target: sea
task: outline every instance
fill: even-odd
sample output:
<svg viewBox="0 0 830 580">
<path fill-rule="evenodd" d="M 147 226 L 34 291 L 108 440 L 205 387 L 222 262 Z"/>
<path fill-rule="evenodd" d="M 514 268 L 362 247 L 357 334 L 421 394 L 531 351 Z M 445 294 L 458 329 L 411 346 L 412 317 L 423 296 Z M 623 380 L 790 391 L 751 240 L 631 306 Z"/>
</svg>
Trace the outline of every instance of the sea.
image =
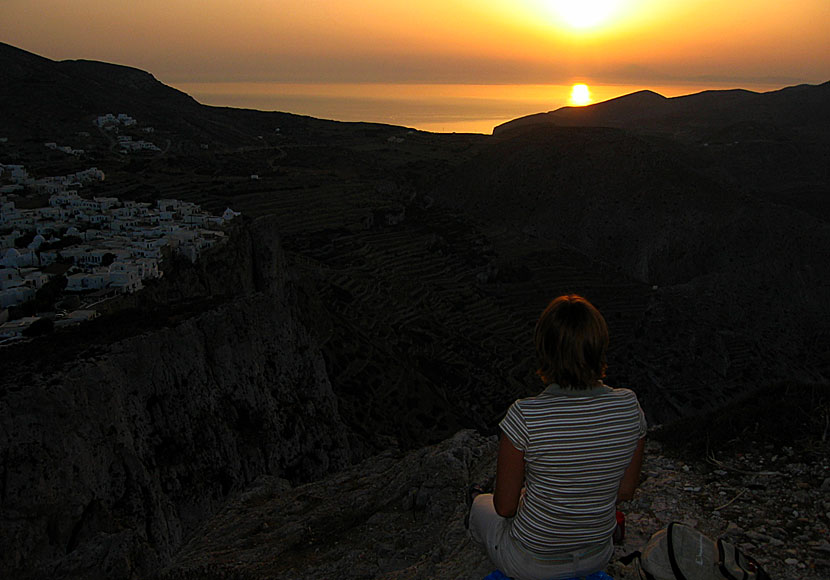
<svg viewBox="0 0 830 580">
<path fill-rule="evenodd" d="M 697 93 L 707 90 L 721 90 L 739 88 L 761 92 L 781 89 L 781 85 L 767 85 L 737 86 L 725 84 L 627 85 L 612 85 L 581 83 L 588 85 L 588 101 L 577 103 L 572 100 L 573 84 L 488 85 L 482 84 L 383 84 L 371 83 L 303 84 L 263 82 L 173 82 L 169 84 L 193 97 L 202 104 L 294 113 L 324 119 L 384 123 L 433 132 L 491 134 L 494 127 L 507 121 L 526 115 L 554 110 L 565 106 L 596 103 L 646 89 L 671 97 Z"/>
</svg>

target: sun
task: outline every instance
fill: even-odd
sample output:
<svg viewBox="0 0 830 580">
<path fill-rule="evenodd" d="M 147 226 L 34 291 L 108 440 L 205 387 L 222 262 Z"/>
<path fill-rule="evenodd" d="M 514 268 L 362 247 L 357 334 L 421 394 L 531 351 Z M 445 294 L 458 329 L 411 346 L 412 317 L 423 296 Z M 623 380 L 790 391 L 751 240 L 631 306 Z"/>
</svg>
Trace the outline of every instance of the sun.
<svg viewBox="0 0 830 580">
<path fill-rule="evenodd" d="M 569 104 L 573 106 L 582 106 L 590 104 L 592 101 L 590 90 L 588 86 L 584 84 L 573 84 L 569 100 Z"/>
<path fill-rule="evenodd" d="M 549 0 L 550 6 L 560 19 L 572 27 L 578 29 L 590 29 L 604 23 L 614 15 L 622 0 Z"/>
</svg>

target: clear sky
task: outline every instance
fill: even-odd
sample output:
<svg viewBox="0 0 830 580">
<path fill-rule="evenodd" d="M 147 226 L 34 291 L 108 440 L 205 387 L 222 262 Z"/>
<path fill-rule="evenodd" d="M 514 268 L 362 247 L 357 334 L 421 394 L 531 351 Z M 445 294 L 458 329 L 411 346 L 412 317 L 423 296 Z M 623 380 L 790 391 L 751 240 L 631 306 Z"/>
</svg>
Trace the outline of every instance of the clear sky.
<svg viewBox="0 0 830 580">
<path fill-rule="evenodd" d="M 692 81 L 730 82 L 737 86 L 764 81 L 782 85 L 830 81 L 830 0 L 236 0 L 0 0 L 0 37 L 2 41 L 55 60 L 85 58 L 128 65 L 147 70 L 164 82 L 405 83 L 566 84 L 577 78 L 606 83 L 661 84 Z"/>
</svg>

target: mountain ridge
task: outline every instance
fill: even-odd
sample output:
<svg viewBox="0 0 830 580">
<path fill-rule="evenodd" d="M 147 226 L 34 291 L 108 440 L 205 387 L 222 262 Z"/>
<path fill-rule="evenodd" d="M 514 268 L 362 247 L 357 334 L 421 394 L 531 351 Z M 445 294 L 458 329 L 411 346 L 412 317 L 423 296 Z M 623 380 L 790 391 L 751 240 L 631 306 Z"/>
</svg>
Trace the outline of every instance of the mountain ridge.
<svg viewBox="0 0 830 580">
<path fill-rule="evenodd" d="M 498 135 L 535 125 L 582 126 L 605 126 L 630 129 L 660 130 L 667 131 L 667 125 L 685 130 L 694 129 L 691 134 L 699 138 L 708 127 L 691 127 L 692 123 L 708 125 L 721 124 L 748 119 L 774 122 L 789 126 L 799 125 L 813 135 L 826 135 L 830 120 L 826 104 L 830 96 L 830 81 L 816 85 L 803 84 L 763 93 L 742 89 L 708 90 L 693 94 L 674 97 L 665 97 L 649 90 L 639 91 L 598 103 L 581 107 L 565 107 L 512 120 L 495 127 L 492 134 Z"/>
</svg>

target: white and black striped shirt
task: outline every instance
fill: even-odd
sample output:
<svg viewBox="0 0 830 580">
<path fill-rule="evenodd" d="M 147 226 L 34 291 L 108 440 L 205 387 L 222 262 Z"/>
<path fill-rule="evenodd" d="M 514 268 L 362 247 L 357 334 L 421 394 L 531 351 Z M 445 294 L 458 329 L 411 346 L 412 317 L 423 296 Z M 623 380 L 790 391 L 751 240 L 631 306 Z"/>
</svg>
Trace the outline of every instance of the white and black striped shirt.
<svg viewBox="0 0 830 580">
<path fill-rule="evenodd" d="M 517 400 L 510 408 L 500 424 L 501 429 L 517 449 L 524 452 L 525 466 L 525 492 L 511 527 L 511 536 L 531 553 L 544 557 L 583 550 L 608 541 L 615 528 L 615 502 L 621 478 L 632 457 L 638 441 L 646 432 L 646 422 L 634 392 L 627 389 L 613 389 L 604 385 L 584 390 L 566 389 L 553 384 L 538 396 Z"/>
</svg>

